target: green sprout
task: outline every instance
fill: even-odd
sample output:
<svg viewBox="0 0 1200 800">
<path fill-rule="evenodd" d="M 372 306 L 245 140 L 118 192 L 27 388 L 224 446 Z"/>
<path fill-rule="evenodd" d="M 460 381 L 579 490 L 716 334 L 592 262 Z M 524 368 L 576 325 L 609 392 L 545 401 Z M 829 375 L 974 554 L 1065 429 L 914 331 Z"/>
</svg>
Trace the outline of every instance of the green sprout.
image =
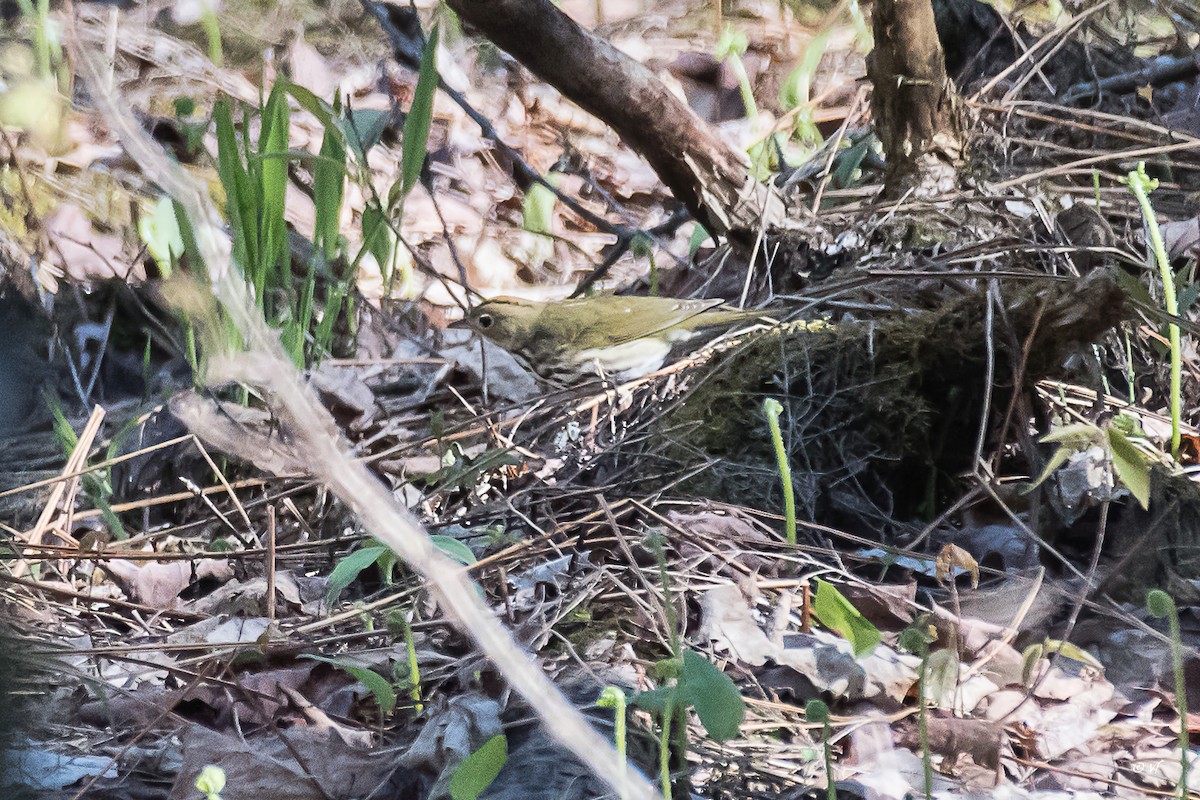
<svg viewBox="0 0 1200 800">
<path fill-rule="evenodd" d="M 784 499 L 787 541 L 794 546 L 797 542 L 797 529 L 794 491 L 790 466 L 784 445 L 779 420 L 783 407 L 775 398 L 769 398 L 764 401 L 763 407 L 767 418 L 782 484 Z"/>
<path fill-rule="evenodd" d="M 210 764 L 203 767 L 200 771 L 195 781 L 194 787 L 204 795 L 205 800 L 221 800 L 220 793 L 224 790 L 226 783 L 226 774 L 222 767 Z"/>
<path fill-rule="evenodd" d="M 1147 609 L 1152 616 L 1167 619 L 1172 647 L 1172 657 L 1175 685 L 1176 704 L 1180 722 L 1179 737 L 1179 745 L 1181 749 L 1181 775 L 1178 789 L 1180 798 L 1186 799 L 1189 795 L 1188 789 L 1189 759 L 1189 735 L 1187 721 L 1187 703 L 1179 618 L 1175 603 L 1169 594 L 1159 589 L 1152 589 L 1147 594 L 1146 603 Z"/>
<path fill-rule="evenodd" d="M 1174 318 L 1180 314 L 1174 278 L 1156 215 L 1148 195 L 1158 186 L 1158 181 L 1145 173 L 1145 162 L 1139 162 L 1136 170 L 1130 172 L 1123 181 L 1130 189 L 1140 206 L 1163 285 L 1163 300 L 1166 312 Z M 1181 384 L 1182 358 L 1180 327 L 1172 321 L 1168 326 L 1168 333 L 1170 353 L 1170 383 L 1171 453 L 1178 460 L 1181 441 L 1180 425 L 1182 413 Z"/>
<path fill-rule="evenodd" d="M 748 49 L 748 40 L 745 34 L 728 25 L 723 32 L 715 47 L 715 57 L 720 61 L 728 61 L 735 74 L 745 109 L 748 117 L 754 120 L 758 115 L 758 109 L 749 78 L 742 57 Z"/>
<path fill-rule="evenodd" d="M 929 645 L 937 638 L 927 620 L 918 619 L 915 623 L 901 632 L 899 639 L 900 647 L 920 657 L 918 677 L 918 731 L 922 755 L 924 784 L 924 793 L 926 800 L 931 800 L 932 796 L 933 770 L 928 738 L 928 721 L 926 705 L 926 688 L 928 671 Z"/>
<path fill-rule="evenodd" d="M 828 706 L 821 700 L 814 699 L 808 701 L 805 707 L 805 717 L 808 722 L 822 724 L 822 730 L 821 739 L 822 741 L 827 784 L 826 789 L 827 800 L 837 800 L 837 791 L 834 779 L 832 751 L 831 741 L 830 712 Z"/>
<path fill-rule="evenodd" d="M 614 731 L 615 747 L 622 760 L 620 780 L 623 786 L 626 782 L 627 764 L 627 730 L 626 726 L 627 704 L 627 699 L 624 692 L 618 687 L 610 685 L 604 688 L 596 702 L 599 707 L 614 709 Z M 623 792 L 620 800 L 628 800 Z"/>
</svg>

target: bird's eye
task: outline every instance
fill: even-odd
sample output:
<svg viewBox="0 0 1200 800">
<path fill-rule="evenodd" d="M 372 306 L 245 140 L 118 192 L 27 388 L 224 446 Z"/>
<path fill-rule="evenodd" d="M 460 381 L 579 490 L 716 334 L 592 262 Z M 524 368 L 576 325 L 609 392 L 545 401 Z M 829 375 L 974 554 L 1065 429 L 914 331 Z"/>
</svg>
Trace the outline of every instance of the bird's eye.
<svg viewBox="0 0 1200 800">
<path fill-rule="evenodd" d="M 486 330 L 492 327 L 495 321 L 492 315 L 484 313 L 479 315 L 477 318 L 477 325 L 482 330 Z"/>
</svg>

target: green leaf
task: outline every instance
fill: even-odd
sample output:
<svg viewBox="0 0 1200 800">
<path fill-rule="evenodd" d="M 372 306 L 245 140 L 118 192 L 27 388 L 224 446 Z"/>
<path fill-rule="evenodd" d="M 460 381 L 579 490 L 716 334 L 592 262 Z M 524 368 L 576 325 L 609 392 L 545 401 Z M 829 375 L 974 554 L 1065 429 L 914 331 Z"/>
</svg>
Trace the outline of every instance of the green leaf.
<svg viewBox="0 0 1200 800">
<path fill-rule="evenodd" d="M 386 547 L 378 546 L 361 548 L 351 553 L 337 563 L 329 577 L 327 596 L 329 603 L 335 601 L 342 591 L 350 585 L 359 575 L 363 571 L 372 565 L 382 556 L 390 550 Z"/>
<path fill-rule="evenodd" d="M 451 536 L 441 535 L 434 535 L 430 537 L 436 547 L 446 556 L 466 566 L 473 564 L 477 560 L 474 554 L 466 544 Z"/>
<path fill-rule="evenodd" d="M 168 196 L 162 196 L 155 205 L 151 214 L 141 216 L 138 226 L 139 234 L 151 255 L 159 266 L 163 278 L 169 278 L 173 267 L 184 252 L 184 244 L 176 218 L 173 201 Z"/>
<path fill-rule="evenodd" d="M 315 210 L 314 241 L 327 264 L 336 257 L 339 237 L 341 210 L 343 200 L 346 171 L 346 151 L 340 135 L 332 125 L 327 125 L 325 131 L 319 158 L 314 166 L 313 179 L 313 190 Z"/>
<path fill-rule="evenodd" d="M 827 704 L 818 699 L 811 699 L 806 703 L 805 710 L 805 720 L 810 723 L 827 723 L 830 719 L 830 710 Z"/>
<path fill-rule="evenodd" d="M 1200 283 L 1195 282 L 1183 284 L 1177 300 L 1177 304 L 1181 315 L 1190 309 L 1200 298 Z"/>
<path fill-rule="evenodd" d="M 1089 423 L 1074 423 L 1067 425 L 1057 426 L 1039 440 L 1042 443 L 1060 443 L 1075 449 L 1082 449 L 1100 441 L 1099 429 L 1096 425 Z"/>
<path fill-rule="evenodd" d="M 745 712 L 743 700 L 733 680 L 702 655 L 686 649 L 683 653 L 683 665 L 680 681 L 685 702 L 693 707 L 709 735 L 718 742 L 736 737 Z"/>
<path fill-rule="evenodd" d="M 673 695 L 677 692 L 677 686 L 661 686 L 655 689 L 637 693 L 630 701 L 631 704 L 651 714 L 661 716 L 664 712 Z"/>
<path fill-rule="evenodd" d="M 436 64 L 436 59 L 439 37 L 439 27 L 435 24 L 425 45 L 413 100 L 405 120 L 402 149 L 403 188 L 401 202 L 411 191 L 419 179 L 424 161 L 432 117 L 434 100 L 439 82 Z"/>
<path fill-rule="evenodd" d="M 234 262 L 245 274 L 249 274 L 250 264 L 257 262 L 257 196 L 251 184 L 247 169 L 242 161 L 229 105 L 226 101 L 221 100 L 213 107 L 217 142 L 217 159 L 218 173 L 227 198 L 226 212 L 232 232 Z"/>
<path fill-rule="evenodd" d="M 1103 665 L 1100 661 L 1085 650 L 1074 643 L 1048 638 L 1044 643 L 1045 653 L 1057 653 L 1072 660 L 1103 670 Z"/>
<path fill-rule="evenodd" d="M 1158 307 L 1158 302 L 1150 294 L 1148 287 L 1136 276 L 1123 270 L 1117 270 L 1114 277 L 1117 284 L 1131 300 L 1144 306 Z"/>
<path fill-rule="evenodd" d="M 370 202 L 362 211 L 362 235 L 363 247 L 374 257 L 381 272 L 386 278 L 389 272 L 394 245 L 393 234 L 387 217 L 375 202 Z"/>
<path fill-rule="evenodd" d="M 391 119 L 391 111 L 376 109 L 350 109 L 345 123 L 346 138 L 356 152 L 360 160 L 365 159 L 365 154 L 379 142 Z"/>
<path fill-rule="evenodd" d="M 389 715 L 394 712 L 397 704 L 397 696 L 394 688 L 388 680 L 372 670 L 347 659 L 332 658 L 318 655 L 306 654 L 303 658 L 330 664 L 348 673 L 366 687 L 371 693 L 378 707 L 384 714 Z"/>
<path fill-rule="evenodd" d="M 881 640 L 881 636 L 877 628 L 862 616 L 853 606 L 834 586 L 823 580 L 817 579 L 817 590 L 813 602 L 813 613 L 822 625 L 840 634 L 850 642 L 856 657 L 861 657 L 870 653 Z"/>
<path fill-rule="evenodd" d="M 1025 648 L 1022 654 L 1022 685 L 1029 687 L 1035 676 L 1035 670 L 1044 655 L 1045 650 L 1043 643 L 1034 643 Z"/>
<path fill-rule="evenodd" d="M 925 685 L 926 699 L 941 705 L 948 699 L 953 701 L 954 691 L 959 679 L 960 671 L 960 662 L 958 654 L 955 650 L 947 648 L 935 651 L 929 655 L 926 664 L 927 673 Z"/>
<path fill-rule="evenodd" d="M 908 627 L 901 631 L 898 638 L 898 643 L 901 648 L 913 654 L 922 655 L 928 652 L 929 645 L 936 641 L 936 634 L 933 630 L 927 618 L 920 618 Z"/>
<path fill-rule="evenodd" d="M 557 198 L 554 193 L 546 186 L 540 183 L 535 183 L 527 190 L 523 203 L 523 226 L 526 231 L 537 234 L 549 234 L 552 230 L 553 213 Z M 552 185 L 556 185 L 559 177 L 558 173 L 551 173 L 546 176 L 546 181 Z"/>
<path fill-rule="evenodd" d="M 503 734 L 497 734 L 472 753 L 458 766 L 450 780 L 448 789 L 453 800 L 476 800 L 483 791 L 487 789 L 502 769 L 507 759 L 507 740 Z"/>
<path fill-rule="evenodd" d="M 811 98 L 811 86 L 822 57 L 827 49 L 832 28 L 827 27 L 809 42 L 800 61 L 783 82 L 779 91 L 779 98 L 782 110 L 787 111 L 808 103 Z"/>
<path fill-rule="evenodd" d="M 1031 492 L 1047 480 L 1051 474 L 1066 462 L 1075 450 L 1066 446 L 1059 446 L 1055 451 L 1047 462 L 1041 473 L 1034 482 L 1022 488 L 1022 493 L 1026 493 Z"/>
<path fill-rule="evenodd" d="M 327 128 L 331 126 L 337 126 L 338 120 L 332 105 L 319 98 L 309 90 L 288 81 L 285 89 L 297 102 L 300 107 L 312 114 Z"/>
<path fill-rule="evenodd" d="M 290 113 L 285 90 L 287 81 L 279 81 L 273 87 L 262 113 L 262 129 L 258 144 L 261 161 L 259 169 L 261 176 L 261 247 L 259 259 L 255 267 L 255 286 L 260 292 L 266 287 L 288 289 L 291 283 L 287 255 L 287 234 L 285 221 Z"/>
<path fill-rule="evenodd" d="M 203 277 L 207 275 L 207 270 L 195 238 L 190 219 L 181 205 L 176 201 L 172 201 L 172 206 L 175 218 L 176 228 L 178 230 L 183 248 L 183 252 L 188 254 L 188 263 L 191 270 L 195 272 L 198 277 Z M 196 364 L 192 364 L 194 372 Z"/>
<path fill-rule="evenodd" d="M 731 25 L 726 25 L 714 48 L 714 56 L 721 61 L 734 55 L 740 56 L 746 53 L 748 46 L 748 36 Z"/>
<path fill-rule="evenodd" d="M 701 225 L 697 223 L 693 228 L 689 238 L 688 251 L 688 259 L 694 257 L 702 245 L 711 238 L 709 232 Z"/>
<path fill-rule="evenodd" d="M 1144 509 L 1148 508 L 1150 497 L 1150 464 L 1146 456 L 1137 449 L 1122 432 L 1110 426 L 1105 429 L 1112 456 L 1113 466 L 1117 476 Z"/>
<path fill-rule="evenodd" d="M 210 764 L 202 768 L 195 781 L 195 785 L 198 791 L 210 798 L 219 795 L 226 787 L 227 776 L 223 768 Z"/>
<path fill-rule="evenodd" d="M 842 151 L 836 158 L 833 173 L 834 182 L 840 189 L 849 187 L 854 183 L 855 174 L 860 168 L 863 162 L 870 151 L 872 140 L 872 136 L 865 136 Z"/>
<path fill-rule="evenodd" d="M 313 343 L 315 354 L 320 357 L 330 352 L 332 346 L 334 325 L 342 312 L 343 305 L 347 303 L 346 294 L 346 288 L 341 282 L 331 287 L 326 298 L 323 314 L 317 324 L 313 337 Z"/>
</svg>

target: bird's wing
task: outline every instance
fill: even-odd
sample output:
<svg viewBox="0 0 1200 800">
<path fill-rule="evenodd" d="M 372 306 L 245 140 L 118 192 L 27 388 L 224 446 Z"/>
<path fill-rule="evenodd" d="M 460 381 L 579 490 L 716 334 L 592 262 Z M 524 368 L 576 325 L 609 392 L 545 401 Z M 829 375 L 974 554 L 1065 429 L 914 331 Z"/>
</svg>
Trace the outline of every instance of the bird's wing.
<svg viewBox="0 0 1200 800">
<path fill-rule="evenodd" d="M 580 336 L 586 335 L 588 341 L 598 342 L 603 341 L 607 346 L 616 345 L 653 335 L 680 324 L 697 315 L 722 303 L 721 299 L 684 300 L 669 298 L 655 298 L 610 296 L 602 298 L 591 298 L 586 312 L 579 315 Z M 646 318 L 653 318 L 652 323 Z"/>
</svg>

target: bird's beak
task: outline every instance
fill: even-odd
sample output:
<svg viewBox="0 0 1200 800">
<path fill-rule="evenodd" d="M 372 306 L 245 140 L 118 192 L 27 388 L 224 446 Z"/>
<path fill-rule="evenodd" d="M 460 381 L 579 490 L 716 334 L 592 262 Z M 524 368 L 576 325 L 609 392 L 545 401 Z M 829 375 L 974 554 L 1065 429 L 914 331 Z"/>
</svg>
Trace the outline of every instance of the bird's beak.
<svg viewBox="0 0 1200 800">
<path fill-rule="evenodd" d="M 449 324 L 448 328 L 453 329 L 459 330 L 466 329 L 470 330 L 470 326 L 466 318 L 462 318 L 453 322 Z"/>
</svg>

